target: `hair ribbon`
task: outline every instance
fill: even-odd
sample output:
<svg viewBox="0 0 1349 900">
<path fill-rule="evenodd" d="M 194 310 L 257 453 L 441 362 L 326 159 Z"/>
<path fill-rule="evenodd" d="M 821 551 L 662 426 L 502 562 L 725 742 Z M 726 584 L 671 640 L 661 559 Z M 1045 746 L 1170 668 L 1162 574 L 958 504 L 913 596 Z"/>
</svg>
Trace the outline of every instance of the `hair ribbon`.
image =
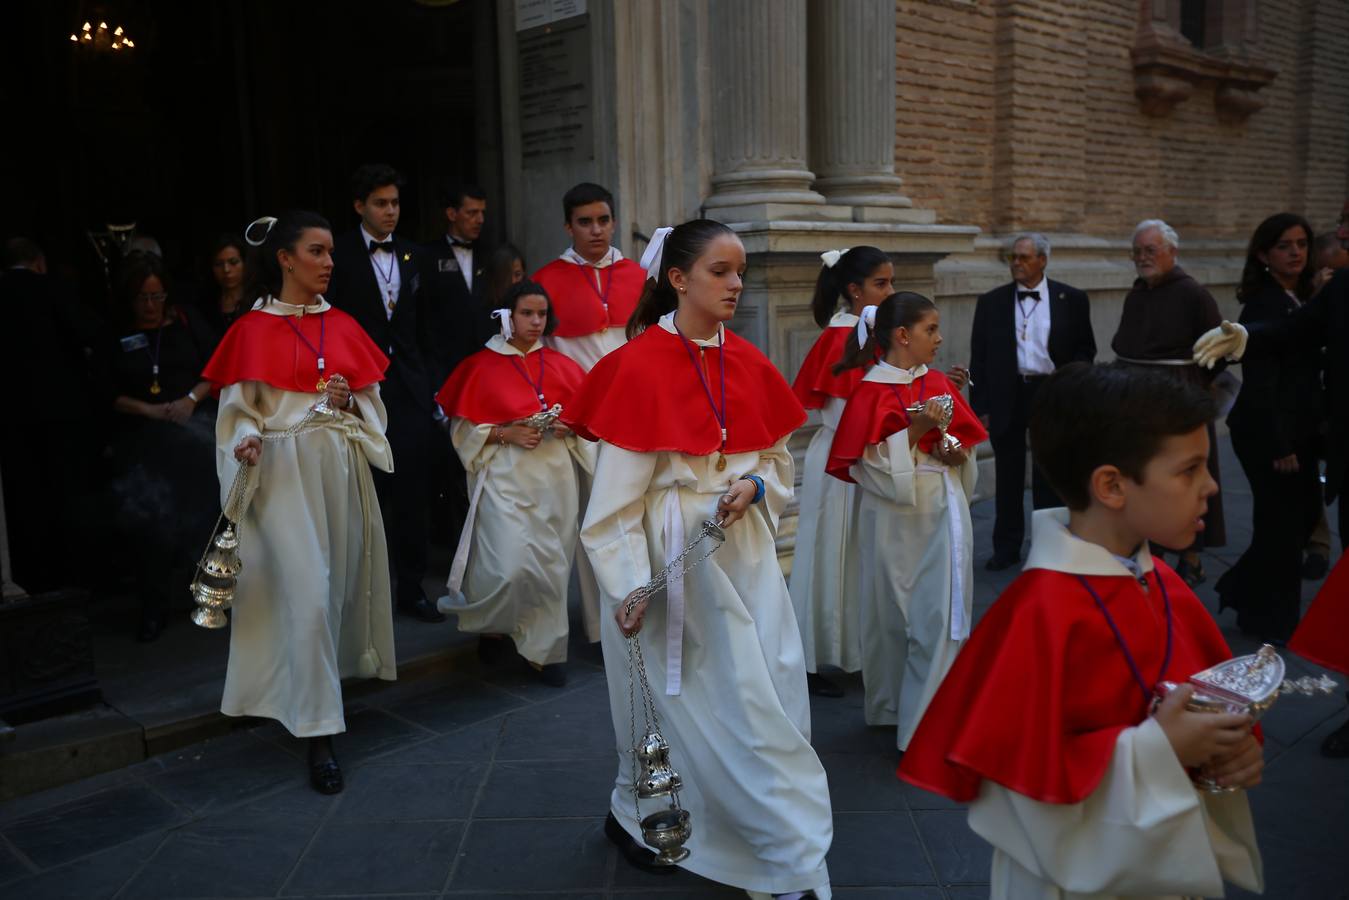
<svg viewBox="0 0 1349 900">
<path fill-rule="evenodd" d="M 500 320 L 500 332 L 503 338 L 508 341 L 513 338 L 513 332 L 512 319 L 513 311 L 508 308 L 502 308 L 491 311 L 491 317 Z"/>
<path fill-rule="evenodd" d="M 244 239 L 250 246 L 257 247 L 262 246 L 278 218 L 265 215 L 256 219 L 247 226 L 244 231 Z M 254 240 L 250 235 L 254 228 L 260 225 L 265 225 L 265 230 L 262 238 L 258 240 Z"/>
<path fill-rule="evenodd" d="M 838 262 L 851 248 L 846 248 L 842 249 L 825 251 L 819 255 L 825 267 L 831 269 L 835 267 Z"/>
<path fill-rule="evenodd" d="M 859 347 L 864 347 L 868 338 L 869 333 L 874 327 L 877 311 L 877 306 L 873 305 L 867 305 L 862 308 L 859 315 L 859 320 L 857 324 L 857 338 Z"/>
<path fill-rule="evenodd" d="M 640 265 L 646 272 L 649 278 L 659 281 L 661 261 L 665 242 L 668 236 L 674 229 L 669 226 L 662 226 L 654 232 L 640 260 Z"/>
</svg>

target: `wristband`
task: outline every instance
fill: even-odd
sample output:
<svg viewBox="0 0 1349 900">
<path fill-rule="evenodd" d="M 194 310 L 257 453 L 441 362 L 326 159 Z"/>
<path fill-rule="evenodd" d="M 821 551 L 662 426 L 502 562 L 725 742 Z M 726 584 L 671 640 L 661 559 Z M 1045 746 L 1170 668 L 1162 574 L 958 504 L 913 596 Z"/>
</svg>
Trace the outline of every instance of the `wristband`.
<svg viewBox="0 0 1349 900">
<path fill-rule="evenodd" d="M 740 476 L 740 480 L 749 480 L 755 487 L 755 494 L 751 502 L 753 504 L 759 503 L 763 498 L 765 494 L 765 485 L 763 480 L 760 476 L 752 474 L 749 474 Z"/>
<path fill-rule="evenodd" d="M 189 390 L 186 396 L 192 400 L 196 404 L 200 403 L 200 398 L 197 397 L 194 390 Z"/>
<path fill-rule="evenodd" d="M 355 407 L 355 401 L 354 392 L 349 391 L 348 397 L 346 402 L 344 405 L 344 409 L 350 410 Z"/>
</svg>

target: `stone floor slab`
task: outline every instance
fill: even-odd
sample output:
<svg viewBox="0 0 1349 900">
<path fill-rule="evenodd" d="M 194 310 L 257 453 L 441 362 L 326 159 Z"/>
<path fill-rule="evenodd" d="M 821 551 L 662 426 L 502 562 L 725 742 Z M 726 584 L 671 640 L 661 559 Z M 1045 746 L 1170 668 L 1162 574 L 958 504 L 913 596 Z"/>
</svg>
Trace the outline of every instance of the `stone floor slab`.
<svg viewBox="0 0 1349 900">
<path fill-rule="evenodd" d="M 320 829 L 293 875 L 281 892 L 282 896 L 325 894 L 357 894 L 437 892 L 443 888 L 459 846 L 464 827 L 462 822 L 413 823 L 403 822 L 328 822 Z"/>
<path fill-rule="evenodd" d="M 38 875 L 0 885 L 0 896 L 25 900 L 109 900 L 132 878 L 165 839 L 164 832 L 156 832 L 48 870 Z"/>
<path fill-rule="evenodd" d="M 245 733 L 224 739 L 207 741 L 179 751 L 164 760 L 164 770 L 145 779 L 153 788 L 171 801 L 197 813 L 203 813 L 221 805 L 228 805 L 285 783 L 299 772 L 294 758 L 278 747 Z M 228 791 L 220 790 L 228 784 Z"/>
<path fill-rule="evenodd" d="M 597 763 L 581 765 L 572 762 L 498 761 L 493 766 L 475 812 L 476 818 L 537 818 L 591 816 L 604 817 L 608 812 L 615 774 L 613 767 Z"/>
<path fill-rule="evenodd" d="M 971 831 L 966 822 L 966 812 L 962 810 L 928 810 L 913 813 L 914 819 L 928 853 L 932 859 L 942 884 L 986 883 L 990 876 L 992 849 L 988 843 Z"/>
<path fill-rule="evenodd" d="M 474 821 L 470 826 L 450 889 L 463 889 L 516 891 L 591 890 L 605 887 L 610 866 L 610 846 L 603 833 L 603 818 L 590 819 L 518 820 Z"/>
<path fill-rule="evenodd" d="M 185 814 L 144 785 L 129 784 L 112 788 L 8 823 L 2 831 L 13 846 L 42 868 L 48 868 L 181 822 Z"/>
<path fill-rule="evenodd" d="M 502 689 L 479 682 L 449 685 L 402 701 L 389 707 L 389 711 L 404 719 L 439 734 L 455 731 L 468 725 L 501 715 L 526 704 L 524 700 Z"/>
<path fill-rule="evenodd" d="M 333 818 L 337 821 L 403 821 L 467 819 L 472 811 L 474 802 L 487 770 L 486 764 L 427 764 L 416 766 L 387 766 L 370 763 L 360 767 L 348 775 L 347 785 Z"/>
<path fill-rule="evenodd" d="M 832 883 L 840 887 L 855 886 L 937 885 L 937 877 L 924 852 L 910 814 L 903 812 L 878 812 L 874 813 L 836 813 L 834 817 L 834 840 L 827 859 Z"/>
</svg>

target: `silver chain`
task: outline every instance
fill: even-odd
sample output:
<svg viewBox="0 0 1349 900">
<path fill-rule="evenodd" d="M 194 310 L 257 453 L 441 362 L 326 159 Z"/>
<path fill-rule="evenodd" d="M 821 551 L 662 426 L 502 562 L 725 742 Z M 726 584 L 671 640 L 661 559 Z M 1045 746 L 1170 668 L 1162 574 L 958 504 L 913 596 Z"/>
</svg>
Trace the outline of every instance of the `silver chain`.
<svg viewBox="0 0 1349 900">
<path fill-rule="evenodd" d="M 713 539 L 700 555 L 682 568 L 684 572 L 691 570 L 717 550 L 725 540 L 725 533 L 717 522 L 710 520 L 705 520 L 698 535 L 688 542 L 678 555 L 659 571 L 646 583 L 631 593 L 624 607 L 624 614 L 630 614 L 638 603 L 650 599 L 666 587 L 669 578 L 707 538 Z"/>
</svg>

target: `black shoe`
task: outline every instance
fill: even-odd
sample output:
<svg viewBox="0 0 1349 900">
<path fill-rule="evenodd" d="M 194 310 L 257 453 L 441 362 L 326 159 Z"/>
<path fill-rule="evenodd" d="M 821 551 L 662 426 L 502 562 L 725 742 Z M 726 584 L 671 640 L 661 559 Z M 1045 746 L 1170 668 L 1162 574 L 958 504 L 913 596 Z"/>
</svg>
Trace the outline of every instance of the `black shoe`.
<svg viewBox="0 0 1349 900">
<path fill-rule="evenodd" d="M 343 775 L 339 765 L 335 759 L 330 758 L 322 762 L 310 764 L 310 784 L 319 793 L 329 795 L 340 793 L 344 787 Z"/>
<path fill-rule="evenodd" d="M 435 604 L 423 593 L 419 590 L 416 595 L 403 599 L 399 599 L 398 608 L 401 613 L 411 616 L 423 622 L 432 623 L 440 623 L 446 620 L 445 615 L 438 611 Z"/>
<path fill-rule="evenodd" d="M 985 570 L 992 572 L 1005 570 L 1014 566 L 1020 562 L 1019 554 L 1011 554 L 995 553 L 985 564 Z"/>
<path fill-rule="evenodd" d="M 1328 559 L 1319 553 L 1308 553 L 1305 559 L 1302 570 L 1302 579 L 1307 580 L 1319 580 L 1325 577 L 1328 571 Z"/>
<path fill-rule="evenodd" d="M 1321 744 L 1320 753 L 1326 757 L 1340 759 L 1349 758 L 1349 722 L 1346 723 L 1328 735 Z"/>
<path fill-rule="evenodd" d="M 558 663 L 545 665 L 537 668 L 531 665 L 531 669 L 539 681 L 548 686 L 558 688 L 565 686 L 567 679 L 565 664 Z"/>
<path fill-rule="evenodd" d="M 641 870 L 654 874 L 670 874 L 678 867 L 669 865 L 659 865 L 655 863 L 655 852 L 638 843 L 619 823 L 611 811 L 606 818 L 604 829 L 606 837 L 615 845 L 629 864 Z"/>
<path fill-rule="evenodd" d="M 162 632 L 164 625 L 162 616 L 156 614 L 147 614 L 142 616 L 136 636 L 136 640 L 141 643 L 148 643 L 156 641 Z"/>
<path fill-rule="evenodd" d="M 830 698 L 838 698 L 845 696 L 845 690 L 835 682 L 819 674 L 807 672 L 808 690 L 810 694 Z"/>
<path fill-rule="evenodd" d="M 480 661 L 486 665 L 495 665 L 500 663 L 507 655 L 509 648 L 508 640 L 503 637 L 488 638 L 480 635 L 477 645 L 477 654 Z"/>
</svg>

